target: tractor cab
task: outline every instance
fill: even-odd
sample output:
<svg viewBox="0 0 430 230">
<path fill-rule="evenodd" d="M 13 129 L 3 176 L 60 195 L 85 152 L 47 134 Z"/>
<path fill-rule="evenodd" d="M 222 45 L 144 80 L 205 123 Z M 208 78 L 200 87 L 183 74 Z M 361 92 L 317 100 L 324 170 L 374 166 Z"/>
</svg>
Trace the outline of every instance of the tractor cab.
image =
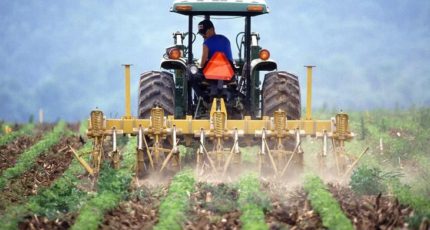
<svg viewBox="0 0 430 230">
<path fill-rule="evenodd" d="M 246 115 L 254 117 L 261 115 L 259 71 L 271 71 L 277 69 L 277 64 L 270 57 L 270 52 L 259 46 L 260 34 L 251 32 L 251 17 L 270 13 L 265 0 L 231 0 L 227 1 L 205 0 L 201 1 L 195 0 L 175 0 L 170 11 L 188 17 L 188 32 L 177 32 L 173 34 L 173 45 L 167 48 L 161 64 L 162 69 L 174 71 L 176 88 L 175 95 L 176 101 L 175 117 L 182 117 L 192 115 L 197 118 L 208 118 L 210 107 L 214 98 L 223 98 L 229 112 L 229 117 L 240 118 Z M 244 31 L 238 31 L 235 42 L 230 40 L 230 44 L 236 44 L 239 54 L 229 63 L 220 55 L 213 55 L 213 60 L 208 60 L 207 65 L 203 66 L 195 56 L 193 51 L 195 47 L 201 50 L 201 44 L 193 47 L 197 34 L 197 25 L 193 23 L 196 17 L 209 19 L 213 16 L 220 17 L 244 17 Z"/>
</svg>

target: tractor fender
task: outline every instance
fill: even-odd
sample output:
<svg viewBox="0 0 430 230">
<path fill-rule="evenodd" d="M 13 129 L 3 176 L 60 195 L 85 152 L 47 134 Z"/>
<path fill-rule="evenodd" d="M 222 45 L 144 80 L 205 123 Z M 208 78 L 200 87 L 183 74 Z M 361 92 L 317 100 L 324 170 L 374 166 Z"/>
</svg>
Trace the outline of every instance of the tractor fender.
<svg viewBox="0 0 430 230">
<path fill-rule="evenodd" d="M 180 69 L 185 70 L 187 69 L 186 61 L 182 59 L 167 59 L 163 58 L 161 61 L 161 68 L 170 70 L 172 69 L 176 70 Z"/>
<path fill-rule="evenodd" d="M 251 74 L 254 74 L 254 71 L 271 71 L 277 69 L 277 64 L 274 60 L 270 59 L 266 60 L 258 59 L 253 59 L 251 63 Z"/>
</svg>

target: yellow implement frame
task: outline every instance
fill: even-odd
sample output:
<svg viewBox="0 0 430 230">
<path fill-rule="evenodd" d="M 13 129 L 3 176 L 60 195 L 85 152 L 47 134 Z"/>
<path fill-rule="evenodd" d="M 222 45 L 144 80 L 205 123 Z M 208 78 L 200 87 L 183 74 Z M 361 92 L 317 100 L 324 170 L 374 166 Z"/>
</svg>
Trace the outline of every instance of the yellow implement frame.
<svg viewBox="0 0 430 230">
<path fill-rule="evenodd" d="M 301 120 L 287 120 L 286 111 L 279 110 L 274 113 L 272 117 L 264 116 L 256 121 L 247 116 L 242 120 L 228 120 L 226 108 L 222 98 L 214 99 L 209 119 L 196 120 L 191 116 L 187 116 L 183 119 L 177 119 L 172 116 L 165 116 L 162 108 L 152 108 L 150 119 L 138 119 L 131 116 L 130 107 L 130 65 L 125 65 L 126 88 L 125 93 L 126 103 L 126 114 L 120 119 L 106 119 L 100 110 L 92 110 L 89 122 L 88 137 L 95 139 L 92 155 L 91 174 L 97 174 L 103 157 L 103 142 L 106 136 L 112 136 L 116 152 L 116 134 L 129 134 L 138 137 L 137 159 L 138 163 L 138 173 L 146 167 L 144 160 L 145 151 L 152 169 L 156 168 L 162 171 L 171 160 L 173 165 L 181 167 L 177 146 L 177 136 L 182 136 L 186 142 L 194 138 L 200 139 L 200 145 L 197 155 L 198 165 L 205 158 L 209 160 L 209 164 L 214 171 L 221 169 L 224 175 L 232 160 L 234 154 L 239 154 L 238 145 L 240 138 L 261 138 L 261 151 L 260 156 L 268 155 L 272 166 L 276 174 L 284 174 L 291 160 L 287 155 L 293 155 L 299 151 L 301 136 L 313 136 L 322 139 L 326 148 L 328 138 L 332 139 L 336 147 L 336 152 L 343 150 L 344 142 L 352 138 L 353 134 L 349 131 L 347 114 L 340 113 L 330 120 L 311 120 L 311 96 L 312 66 L 307 66 L 308 80 L 307 106 L 306 117 Z M 286 150 L 282 143 L 286 138 L 296 140 L 296 147 L 293 152 Z M 213 142 L 213 150 L 207 151 L 204 147 L 206 138 Z M 171 140 L 173 147 L 168 149 L 163 148 L 162 144 L 165 139 Z M 224 149 L 224 143 L 229 140 L 234 142 L 232 149 Z M 278 144 L 274 149 L 270 149 L 267 140 L 271 140 Z M 148 146 L 147 137 L 151 142 L 151 146 Z M 326 154 L 327 150 L 325 148 L 322 155 Z M 278 162 L 284 162 L 281 166 Z M 259 164 L 263 164 L 263 159 Z"/>
</svg>

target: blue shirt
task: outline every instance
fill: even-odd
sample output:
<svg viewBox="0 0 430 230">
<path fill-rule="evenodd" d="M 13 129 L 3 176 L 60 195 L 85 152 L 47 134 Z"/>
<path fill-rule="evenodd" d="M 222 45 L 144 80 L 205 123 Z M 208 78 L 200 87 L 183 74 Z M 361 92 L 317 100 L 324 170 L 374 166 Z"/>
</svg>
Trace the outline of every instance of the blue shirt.
<svg viewBox="0 0 430 230">
<path fill-rule="evenodd" d="M 205 40 L 203 44 L 207 46 L 209 50 L 208 58 L 208 62 L 211 59 L 215 52 L 223 52 L 227 58 L 231 61 L 233 61 L 230 42 L 225 36 L 216 34 Z"/>
</svg>

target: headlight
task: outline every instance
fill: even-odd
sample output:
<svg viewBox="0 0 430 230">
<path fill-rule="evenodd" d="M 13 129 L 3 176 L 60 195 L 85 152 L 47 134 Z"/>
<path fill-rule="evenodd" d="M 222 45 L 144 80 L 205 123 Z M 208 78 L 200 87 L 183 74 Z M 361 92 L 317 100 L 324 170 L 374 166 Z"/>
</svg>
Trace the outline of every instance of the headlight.
<svg viewBox="0 0 430 230">
<path fill-rule="evenodd" d="M 195 75 L 196 74 L 197 74 L 199 70 L 197 66 L 195 65 L 191 65 L 189 69 L 191 74 Z"/>
</svg>

